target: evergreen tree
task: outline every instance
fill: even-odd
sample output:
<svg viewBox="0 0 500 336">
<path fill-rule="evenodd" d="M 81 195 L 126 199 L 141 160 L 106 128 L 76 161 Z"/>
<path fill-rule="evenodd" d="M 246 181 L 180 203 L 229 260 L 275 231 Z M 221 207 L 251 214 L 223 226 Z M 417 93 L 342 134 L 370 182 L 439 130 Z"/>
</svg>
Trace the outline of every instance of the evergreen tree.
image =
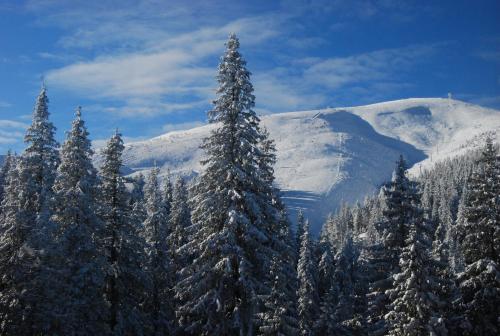
<svg viewBox="0 0 500 336">
<path fill-rule="evenodd" d="M 144 176 L 142 173 L 137 176 L 132 178 L 132 184 L 133 188 L 130 194 L 129 201 L 130 208 L 132 209 L 132 221 L 138 225 L 142 236 L 144 236 L 144 228 L 142 224 L 146 219 L 147 215 L 145 207 L 145 198 L 144 193 L 145 181 Z"/>
<path fill-rule="evenodd" d="M 187 266 L 192 257 L 189 253 L 190 252 L 182 247 L 188 242 L 187 229 L 191 224 L 191 217 L 188 199 L 188 193 L 185 180 L 181 177 L 179 177 L 176 182 L 173 189 L 172 198 L 171 210 L 169 218 L 169 226 L 171 231 L 168 237 L 168 247 L 170 252 L 171 266 L 171 273 L 173 280 L 172 286 L 174 286 L 179 280 L 181 278 L 180 273 L 183 268 Z M 172 298 L 175 311 L 179 309 L 180 304 L 179 300 L 174 297 Z M 172 288 L 172 293 L 175 294 L 175 288 Z"/>
<path fill-rule="evenodd" d="M 369 253 L 370 269 L 372 270 L 368 296 L 368 328 L 373 335 L 380 335 L 386 333 L 386 326 L 384 317 L 387 313 L 387 307 L 389 303 L 385 291 L 391 288 L 392 284 L 392 275 L 399 272 L 399 268 L 398 263 L 402 248 L 405 246 L 405 241 L 408 236 L 409 225 L 412 223 L 416 210 L 414 205 L 419 203 L 418 194 L 416 191 L 416 184 L 408 179 L 406 172 L 406 163 L 401 155 L 400 156 L 391 182 L 383 189 L 385 202 L 385 207 L 382 221 L 376 224 L 377 229 L 381 237 L 381 241 L 371 245 Z"/>
<path fill-rule="evenodd" d="M 313 257 L 313 243 L 310 238 L 309 233 L 309 224 L 306 219 L 304 226 L 304 231 L 302 235 L 300 254 L 297 267 L 297 272 L 299 284 L 297 293 L 298 301 L 298 310 L 300 335 L 308 336 L 313 334 L 313 324 L 316 318 L 319 301 L 317 290 L 317 271 Z"/>
<path fill-rule="evenodd" d="M 329 241 L 323 236 L 320 239 L 318 246 L 318 286 L 318 294 L 320 299 L 323 300 L 323 298 L 328 292 L 332 286 L 333 276 L 335 268 L 334 252 L 332 247 Z"/>
<path fill-rule="evenodd" d="M 185 332 L 196 334 L 238 335 L 251 335 L 255 333 L 254 322 L 258 312 L 259 303 L 258 294 L 267 292 L 268 288 L 263 288 L 271 259 L 274 253 L 270 246 L 269 228 L 278 211 L 272 206 L 271 188 L 263 177 L 261 166 L 263 156 L 259 146 L 262 136 L 258 118 L 253 110 L 254 104 L 253 88 L 250 81 L 250 74 L 240 53 L 238 40 L 233 33 L 229 38 L 226 51 L 220 62 L 218 78 L 219 87 L 213 109 L 208 113 L 210 122 L 219 122 L 219 126 L 204 142 L 203 146 L 208 157 L 202 163 L 205 167 L 193 188 L 191 201 L 193 205 L 192 224 L 188 231 L 191 240 L 185 246 L 196 258 L 181 272 L 183 278 L 177 286 L 177 297 L 184 303 L 177 312 Z"/>
<path fill-rule="evenodd" d="M 463 251 L 460 242 L 463 238 L 466 218 L 465 217 L 466 205 L 469 195 L 467 184 L 465 184 L 460 199 L 458 207 L 457 216 L 455 224 L 452 228 L 449 233 L 448 241 L 450 242 L 450 266 L 454 273 L 457 274 L 463 272 L 464 268 L 464 262 Z"/>
<path fill-rule="evenodd" d="M 402 251 L 400 262 L 400 272 L 394 275 L 394 281 L 393 288 L 387 291 L 387 295 L 391 301 L 389 313 L 384 317 L 389 321 L 389 335 L 447 335 L 444 318 L 439 308 L 444 305 L 436 294 L 440 292 L 439 285 L 439 280 L 432 267 L 433 263 L 429 253 L 431 242 L 430 236 L 431 230 L 425 222 L 422 215 L 418 213 L 418 204 L 415 204 L 414 216 L 406 223 L 409 233 Z"/>
<path fill-rule="evenodd" d="M 145 188 L 145 194 L 147 217 L 144 223 L 145 234 L 148 245 L 147 249 L 148 257 L 147 271 L 151 279 L 152 283 L 147 300 L 147 309 L 151 315 L 153 331 L 153 335 L 165 335 L 172 331 L 173 327 L 173 296 L 171 289 L 173 278 L 171 262 L 167 243 L 168 239 L 168 221 L 159 185 L 158 177 L 159 169 L 155 167 L 150 173 Z"/>
<path fill-rule="evenodd" d="M 464 235 L 461 242 L 465 264 L 465 269 L 458 278 L 463 300 L 463 307 L 464 313 L 471 325 L 469 332 L 475 335 L 494 335 L 499 333 L 500 299 L 500 270 L 499 266 L 500 252 L 500 166 L 495 147 L 489 138 L 477 166 L 468 183 L 468 196 L 463 216 L 465 220 L 460 230 Z"/>
<path fill-rule="evenodd" d="M 109 304 L 109 326 L 112 333 L 116 335 L 124 335 L 128 334 L 141 335 L 148 323 L 141 305 L 145 298 L 145 294 L 148 287 L 148 278 L 143 269 L 145 262 L 145 241 L 139 234 L 138 226 L 133 220 L 128 202 L 128 197 L 123 177 L 120 171 L 122 167 L 122 155 L 124 147 L 121 134 L 115 133 L 111 138 L 103 151 L 104 161 L 101 171 L 101 184 L 100 188 L 101 204 L 100 213 L 105 225 L 104 238 L 107 259 L 110 268 L 106 277 L 105 296 Z"/>
<path fill-rule="evenodd" d="M 296 273 L 297 256 L 295 246 L 295 241 L 285 207 L 280 198 L 280 191 L 273 187 L 267 190 L 272 201 L 272 206 L 279 210 L 278 218 L 267 218 L 271 223 L 268 234 L 271 240 L 271 247 L 275 254 L 270 265 L 266 266 L 269 270 L 265 282 L 267 292 L 261 295 L 263 305 L 262 312 L 258 314 L 259 322 L 259 333 L 265 335 L 280 333 L 286 335 L 298 335 L 298 319 L 296 303 L 297 282 Z M 268 186 L 272 186 L 275 180 L 273 167 L 276 161 L 276 148 L 266 129 L 262 133 L 262 139 L 259 145 L 262 155 L 259 161 L 259 174 Z"/>
<path fill-rule="evenodd" d="M 259 333 L 265 335 L 270 335 L 274 332 L 281 333 L 285 335 L 298 335 L 299 331 L 298 326 L 297 297 L 297 282 L 296 273 L 297 257 L 295 253 L 294 237 L 290 229 L 290 225 L 285 208 L 278 196 L 277 200 L 277 206 L 280 210 L 280 215 L 279 219 L 275 224 L 273 230 L 276 234 L 272 235 L 272 247 L 275 253 L 270 266 L 270 270 L 265 281 L 268 288 L 268 292 L 262 295 L 262 299 L 264 307 L 259 315 Z"/>
<path fill-rule="evenodd" d="M 48 101 L 46 93 L 46 88 L 43 86 L 36 102 L 32 117 L 32 123 L 27 130 L 24 140 L 27 146 L 22 155 L 24 159 L 19 163 L 24 166 L 22 168 L 28 176 L 28 194 L 27 199 L 28 203 L 24 205 L 30 212 L 39 229 L 37 230 L 42 232 L 50 216 L 49 211 L 49 202 L 53 194 L 52 188 L 56 175 L 56 170 L 60 160 L 58 150 L 59 145 L 54 137 L 56 129 L 49 120 Z"/>
<path fill-rule="evenodd" d="M 0 206 L 4 198 L 6 185 L 7 183 L 7 177 L 10 170 L 14 165 L 14 156 L 12 155 L 10 150 L 9 150 L 0 169 Z M 1 214 L 1 206 L 0 208 L 0 216 Z"/>
<path fill-rule="evenodd" d="M 36 330 L 33 309 L 36 304 L 38 291 L 35 290 L 33 274 L 38 267 L 38 257 L 32 248 L 33 226 L 31 212 L 24 208 L 27 192 L 27 181 L 28 175 L 24 173 L 16 159 L 12 164 L 7 174 L 3 200 L 1 204 L 0 227 L 0 281 L 0 334 L 11 335 L 30 335 Z"/>
<path fill-rule="evenodd" d="M 301 245 L 302 238 L 304 233 L 305 222 L 305 218 L 302 209 L 299 209 L 297 216 L 297 223 L 295 235 L 295 244 L 297 253 L 297 257 L 300 253 Z"/>
<path fill-rule="evenodd" d="M 315 329 L 317 335 L 361 335 L 363 332 L 363 327 L 362 314 L 365 312 L 358 307 L 357 289 L 357 285 L 361 277 L 357 265 L 359 254 L 352 241 L 352 237 L 347 237 L 343 247 L 337 259 L 336 266 L 332 277 L 331 286 L 327 292 L 321 304 L 321 310 Z"/>
<path fill-rule="evenodd" d="M 337 294 L 337 302 L 334 315 L 338 330 L 341 334 L 350 335 L 360 335 L 363 329 L 363 322 L 360 314 L 357 297 L 357 285 L 361 279 L 357 265 L 358 261 L 359 253 L 352 240 L 352 236 L 348 236 L 345 242 L 337 262 L 337 266 L 333 278 L 333 285 Z"/>
<path fill-rule="evenodd" d="M 164 181 L 164 184 L 162 196 L 162 205 L 164 209 L 163 211 L 164 211 L 165 216 L 167 216 L 167 221 L 170 216 L 172 207 L 173 199 L 174 188 L 171 181 L 170 175 L 170 171 L 169 170 Z M 167 228 L 167 234 L 170 235 L 172 229 L 168 223 Z"/>
<path fill-rule="evenodd" d="M 169 225 L 171 229 L 171 232 L 168 238 L 170 253 L 172 260 L 172 264 L 175 272 L 179 271 L 186 266 L 188 256 L 184 255 L 181 248 L 187 243 L 187 235 L 186 230 L 191 224 L 191 215 L 188 200 L 188 191 L 186 185 L 185 179 L 180 176 L 177 180 L 173 189 L 172 198 L 171 210 L 169 218 Z"/>
<path fill-rule="evenodd" d="M 259 335 L 268 335 L 291 336 L 299 334 L 297 315 L 294 298 L 290 293 L 290 289 L 287 285 L 290 281 L 289 275 L 282 269 L 286 266 L 282 263 L 287 261 L 282 259 L 276 254 L 272 260 L 270 274 L 272 280 L 269 294 L 264 299 L 264 311 L 259 314 L 260 324 L 258 332 Z"/>
<path fill-rule="evenodd" d="M 0 306 L 3 315 L 2 319 L 6 325 L 10 325 L 11 331 L 19 335 L 30 328 L 36 330 L 45 318 L 46 313 L 40 309 L 39 301 L 45 286 L 40 275 L 42 267 L 41 262 L 42 255 L 48 242 L 49 224 L 49 203 L 53 195 L 52 188 L 59 159 L 57 149 L 58 145 L 54 138 L 55 128 L 49 120 L 48 103 L 45 87 L 43 87 L 37 99 L 32 117 L 32 123 L 26 132 L 25 139 L 27 147 L 17 162 L 10 181 L 5 188 L 4 205 L 0 211 L 3 215 L 1 235 L 3 252 L 1 257 L 5 263 L 3 271 L 5 284 L 1 285 L 5 290 Z M 17 329 L 22 323 L 23 329 Z M 15 271 L 15 275 L 8 272 Z M 11 194 L 7 196 L 8 189 Z"/>
<path fill-rule="evenodd" d="M 432 258 L 426 266 L 431 268 L 432 273 L 435 277 L 435 281 L 434 294 L 439 297 L 438 307 L 441 311 L 442 318 L 446 321 L 448 331 L 453 334 L 457 326 L 457 320 L 462 317 L 457 316 L 457 309 L 456 304 L 461 299 L 456 285 L 456 281 L 451 262 L 450 251 L 450 247 L 453 246 L 452 231 L 454 226 L 452 217 L 450 201 L 445 196 L 444 192 L 442 195 L 438 212 L 439 222 L 437 228 L 434 233 L 434 239 L 432 243 Z"/>
<path fill-rule="evenodd" d="M 408 236 L 409 224 L 411 222 L 416 210 L 414 204 L 419 203 L 418 194 L 416 191 L 416 186 L 414 182 L 410 181 L 406 174 L 407 165 L 402 156 L 400 156 L 392 181 L 384 190 L 386 203 L 386 208 L 383 213 L 384 219 L 379 225 L 379 229 L 383 234 L 384 245 L 388 251 L 388 253 L 394 264 L 394 269 L 398 269 L 398 263 L 401 250 L 405 245 L 405 241 Z"/>
<path fill-rule="evenodd" d="M 105 271 L 108 267 L 103 249 L 103 224 L 96 214 L 97 210 L 97 172 L 92 164 L 91 158 L 93 153 L 87 130 L 78 107 L 72 127 L 62 147 L 61 160 L 54 185 L 55 198 L 52 219 L 56 226 L 50 251 L 48 255 L 50 268 L 48 275 L 52 284 L 47 293 L 44 309 L 52 314 L 52 320 L 45 334 L 84 335 L 102 334 L 107 332 L 108 310 L 103 296 Z"/>
</svg>

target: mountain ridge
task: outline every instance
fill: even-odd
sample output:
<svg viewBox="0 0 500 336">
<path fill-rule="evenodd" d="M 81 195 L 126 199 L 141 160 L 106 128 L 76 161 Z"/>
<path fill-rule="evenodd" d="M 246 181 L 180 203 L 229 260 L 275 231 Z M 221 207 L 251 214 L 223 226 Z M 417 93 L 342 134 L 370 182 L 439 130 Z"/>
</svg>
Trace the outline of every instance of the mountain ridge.
<svg viewBox="0 0 500 336">
<path fill-rule="evenodd" d="M 283 192 L 283 198 L 293 219 L 297 210 L 302 208 L 310 220 L 313 232 L 317 233 L 329 212 L 334 211 L 344 202 L 362 201 L 365 195 L 376 192 L 382 183 L 390 179 L 395 161 L 400 154 L 404 154 L 412 168 L 410 173 L 415 174 L 442 159 L 456 155 L 480 145 L 486 135 L 497 137 L 500 133 L 500 111 L 446 98 L 410 98 L 361 106 L 332 108 L 317 110 L 279 113 L 261 116 L 262 126 L 266 127 L 277 146 L 276 182 Z M 126 144 L 123 158 L 127 174 L 134 174 L 147 171 L 156 164 L 160 167 L 163 177 L 169 172 L 173 175 L 193 176 L 201 171 L 200 161 L 204 155 L 199 146 L 203 140 L 216 125 L 209 124 L 188 130 L 170 132 L 147 140 Z M 96 161 L 101 161 L 98 155 Z"/>
</svg>

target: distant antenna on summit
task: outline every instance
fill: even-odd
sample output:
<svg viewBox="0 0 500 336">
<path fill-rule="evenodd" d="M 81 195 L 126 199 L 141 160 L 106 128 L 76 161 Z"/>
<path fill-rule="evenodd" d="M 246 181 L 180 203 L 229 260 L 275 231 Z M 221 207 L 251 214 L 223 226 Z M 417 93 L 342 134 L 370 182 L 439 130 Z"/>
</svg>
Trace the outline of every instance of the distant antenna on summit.
<svg viewBox="0 0 500 336">
<path fill-rule="evenodd" d="M 450 91 L 448 94 L 448 105 L 451 106 L 452 104 L 452 94 Z"/>
</svg>

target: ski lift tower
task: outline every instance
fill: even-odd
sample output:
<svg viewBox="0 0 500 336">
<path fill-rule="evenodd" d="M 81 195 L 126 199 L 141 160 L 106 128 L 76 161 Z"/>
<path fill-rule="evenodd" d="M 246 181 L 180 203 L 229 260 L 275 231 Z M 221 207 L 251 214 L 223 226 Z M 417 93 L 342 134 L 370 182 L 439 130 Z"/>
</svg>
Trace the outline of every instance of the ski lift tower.
<svg viewBox="0 0 500 336">
<path fill-rule="evenodd" d="M 448 94 L 448 106 L 451 107 L 452 103 L 452 94 L 450 91 Z"/>
</svg>

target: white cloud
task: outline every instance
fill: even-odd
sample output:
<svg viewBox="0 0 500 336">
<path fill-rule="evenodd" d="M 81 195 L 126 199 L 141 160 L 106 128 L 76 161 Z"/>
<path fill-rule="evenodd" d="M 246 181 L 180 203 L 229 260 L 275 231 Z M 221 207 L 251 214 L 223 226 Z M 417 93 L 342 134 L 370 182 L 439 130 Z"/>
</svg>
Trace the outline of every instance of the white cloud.
<svg viewBox="0 0 500 336">
<path fill-rule="evenodd" d="M 21 142 L 25 134 L 25 130 L 28 126 L 28 124 L 12 120 L 0 120 L 0 145 L 8 145 L 15 144 Z"/>
<path fill-rule="evenodd" d="M 12 106 L 13 105 L 5 101 L 0 101 L 0 108 L 7 108 Z"/>
<path fill-rule="evenodd" d="M 385 99 L 387 95 L 410 86 L 401 79 L 404 75 L 429 58 L 440 48 L 440 44 L 433 45 L 417 45 L 400 48 L 378 50 L 346 57 L 326 58 L 309 58 L 294 60 L 290 66 L 279 68 L 254 76 L 254 84 L 256 89 L 257 107 L 260 113 L 278 112 L 305 109 L 318 108 L 334 104 L 341 93 L 344 97 L 355 98 L 359 103 L 372 102 L 378 99 Z"/>
<path fill-rule="evenodd" d="M 402 48 L 385 49 L 342 58 L 333 58 L 320 61 L 310 67 L 305 72 L 304 77 L 309 82 L 316 82 L 319 84 L 332 89 L 336 89 L 342 86 L 359 82 L 368 82 L 372 81 L 385 80 L 391 77 L 397 77 L 398 72 L 402 73 L 415 65 L 424 58 L 428 57 L 434 52 L 437 46 L 429 45 L 419 45 Z"/>
<path fill-rule="evenodd" d="M 222 52 L 228 32 L 236 32 L 241 39 L 244 56 L 246 49 L 258 54 L 265 53 L 269 64 L 279 64 L 278 68 L 256 69 L 253 77 L 257 98 L 257 110 L 261 113 L 319 107 L 332 103 L 332 92 L 341 91 L 346 97 L 369 87 L 373 90 L 400 83 L 398 78 L 422 59 L 429 57 L 435 49 L 434 45 L 379 50 L 346 57 L 310 57 L 297 60 L 290 58 L 290 48 L 302 52 L 307 48 L 316 47 L 329 41 L 320 37 L 306 37 L 294 34 L 294 29 L 302 30 L 305 23 L 295 20 L 306 12 L 313 16 L 336 12 L 341 19 L 334 26 L 343 28 L 351 19 L 362 20 L 379 15 L 391 8 L 401 15 L 408 15 L 413 7 L 389 0 L 381 3 L 359 0 L 356 6 L 349 6 L 343 1 L 329 1 L 318 3 L 295 1 L 292 6 L 282 3 L 280 11 L 259 15 L 246 14 L 243 3 L 228 3 L 224 1 L 200 2 L 187 6 L 183 1 L 156 2 L 133 0 L 123 0 L 118 7 L 113 1 L 94 2 L 78 1 L 70 7 L 59 0 L 45 0 L 29 2 L 30 10 L 47 14 L 39 20 L 43 24 L 57 24 L 67 32 L 58 43 L 68 49 L 87 48 L 96 57 L 48 71 L 46 78 L 49 85 L 71 91 L 107 106 L 104 111 L 122 116 L 130 117 L 177 113 L 196 108 L 203 110 L 214 96 L 216 61 Z M 221 14 L 231 11 L 233 20 Z M 56 56 L 47 53 L 39 56 L 53 58 Z M 376 96 L 379 92 L 370 92 L 372 97 Z M 104 10 L 112 5 L 113 11 Z"/>
<path fill-rule="evenodd" d="M 224 43 L 229 32 L 237 32 L 247 46 L 259 43 L 278 34 L 273 28 L 279 20 L 264 16 L 249 18 L 239 19 L 224 25 L 215 27 L 204 27 L 188 33 L 182 33 L 170 38 L 157 40 L 153 37 L 144 51 L 124 52 L 113 55 L 97 57 L 91 61 L 74 63 L 48 72 L 46 78 L 49 85 L 73 91 L 93 99 L 106 99 L 125 102 L 125 106 L 109 108 L 106 110 L 126 116 L 151 115 L 169 113 L 206 105 L 214 95 L 216 69 L 205 65 L 207 56 L 217 59 L 224 49 Z M 178 102 L 181 97 L 188 97 L 192 102 Z"/>
</svg>

